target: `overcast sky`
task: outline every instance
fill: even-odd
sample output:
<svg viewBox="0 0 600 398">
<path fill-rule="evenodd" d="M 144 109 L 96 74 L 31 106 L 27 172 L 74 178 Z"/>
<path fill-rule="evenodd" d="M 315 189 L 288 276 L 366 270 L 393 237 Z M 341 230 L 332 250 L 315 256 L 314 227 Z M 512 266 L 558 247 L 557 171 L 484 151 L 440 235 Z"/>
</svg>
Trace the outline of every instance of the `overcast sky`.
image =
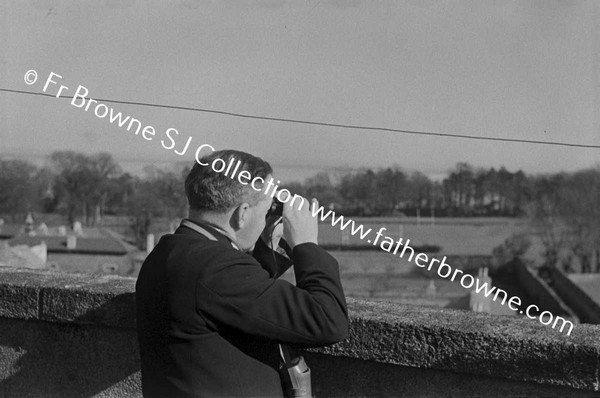
<svg viewBox="0 0 600 398">
<path fill-rule="evenodd" d="M 88 88 L 90 97 L 210 109 L 262 116 L 454 134 L 600 145 L 600 1 L 320 1 L 191 1 L 150 2 L 140 1 L 11 1 L 1 4 L 1 88 L 41 92 L 49 72 L 58 73 L 71 96 L 79 84 Z M 412 135 L 245 119 L 215 114 L 117 104 L 106 104 L 157 129 L 156 137 L 149 142 L 71 105 L 68 100 L 0 92 L 0 156 L 19 154 L 37 158 L 54 150 L 70 149 L 86 152 L 108 151 L 123 163 L 139 160 L 160 165 L 181 160 L 193 161 L 194 148 L 206 142 L 217 148 L 234 148 L 260 155 L 275 165 L 286 180 L 303 177 L 321 168 L 399 165 L 410 170 L 419 169 L 435 177 L 462 160 L 481 167 L 505 166 L 512 171 L 521 169 L 529 173 L 569 171 L 600 164 L 600 148 L 593 149 Z M 179 130 L 178 145 L 193 137 L 188 154 L 179 156 L 159 143 L 168 127 Z M 25 85 L 24 73 L 34 68 L 40 77 L 34 85 Z"/>
</svg>

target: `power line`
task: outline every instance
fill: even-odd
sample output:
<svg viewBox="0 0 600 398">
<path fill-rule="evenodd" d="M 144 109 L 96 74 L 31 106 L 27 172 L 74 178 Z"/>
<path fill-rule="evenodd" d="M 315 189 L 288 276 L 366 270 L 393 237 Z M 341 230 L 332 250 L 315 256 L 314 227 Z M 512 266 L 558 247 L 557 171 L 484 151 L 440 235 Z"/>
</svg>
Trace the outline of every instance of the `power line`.
<svg viewBox="0 0 600 398">
<path fill-rule="evenodd" d="M 365 130 L 381 131 L 408 134 L 480 140 L 508 142 L 562 146 L 600 149 L 600 145 L 593 145 L 551 141 L 530 140 L 494 137 L 490 137 L 458 134 L 429 132 L 379 127 L 342 124 L 273 117 L 245 114 L 209 109 L 139 102 L 125 101 L 109 99 L 94 98 L 94 100 L 101 102 L 171 109 L 201 112 L 251 119 L 272 121 L 290 123 L 334 127 L 346 129 Z M 56 97 L 55 95 L 18 90 L 0 88 L 0 91 L 14 93 L 43 96 L 64 99 L 71 99 L 74 97 L 62 96 Z"/>
<path fill-rule="evenodd" d="M 318 170 L 325 169 L 337 171 L 343 171 L 356 169 L 360 167 L 342 166 L 337 166 L 319 163 L 314 163 L 308 164 L 284 162 L 268 161 L 273 166 L 277 166 L 297 169 Z M 141 164 L 145 163 L 154 164 L 158 163 L 167 164 L 172 164 L 189 165 L 190 161 L 186 160 L 179 160 L 175 161 L 162 158 L 151 158 L 137 157 L 130 155 L 126 155 L 118 153 L 111 153 L 114 157 L 117 160 L 124 163 L 137 163 Z M 51 155 L 44 152 L 14 152 L 0 152 L 0 158 L 21 159 L 25 158 L 29 159 L 46 160 L 50 159 Z"/>
</svg>

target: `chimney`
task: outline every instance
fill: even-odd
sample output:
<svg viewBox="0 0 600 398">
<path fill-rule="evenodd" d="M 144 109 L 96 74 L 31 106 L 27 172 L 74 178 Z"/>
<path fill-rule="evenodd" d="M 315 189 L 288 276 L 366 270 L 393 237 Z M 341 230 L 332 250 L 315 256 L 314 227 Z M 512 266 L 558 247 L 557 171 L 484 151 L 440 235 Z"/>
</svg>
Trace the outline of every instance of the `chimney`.
<svg viewBox="0 0 600 398">
<path fill-rule="evenodd" d="M 431 279 L 429 285 L 426 287 L 425 292 L 427 296 L 436 296 L 437 292 L 437 287 L 436 287 L 433 279 Z"/>
<path fill-rule="evenodd" d="M 72 228 L 74 233 L 79 236 L 82 236 L 83 234 L 82 226 L 81 222 L 77 221 L 76 220 L 73 224 Z"/>
<path fill-rule="evenodd" d="M 35 235 L 34 226 L 34 221 L 32 216 L 30 212 L 28 212 L 27 215 L 25 222 L 25 231 L 28 235 L 33 236 Z"/>
<path fill-rule="evenodd" d="M 72 250 L 76 248 L 77 242 L 77 237 L 74 235 L 70 235 L 68 236 L 67 237 L 67 248 L 68 250 Z"/>
<path fill-rule="evenodd" d="M 155 245 L 155 239 L 154 234 L 149 234 L 147 235 L 146 246 L 146 252 L 149 254 L 153 249 Z"/>
</svg>

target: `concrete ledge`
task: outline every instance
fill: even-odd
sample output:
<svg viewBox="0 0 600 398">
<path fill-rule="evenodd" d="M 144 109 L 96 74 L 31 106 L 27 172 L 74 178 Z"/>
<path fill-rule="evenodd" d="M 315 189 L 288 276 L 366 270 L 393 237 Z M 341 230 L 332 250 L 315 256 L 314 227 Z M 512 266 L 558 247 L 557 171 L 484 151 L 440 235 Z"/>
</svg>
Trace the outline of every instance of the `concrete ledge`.
<svg viewBox="0 0 600 398">
<path fill-rule="evenodd" d="M 135 279 L 111 275 L 101 276 L 82 274 L 65 274 L 54 272 L 14 268 L 0 267 L 0 317 L 23 319 L 34 319 L 46 321 L 73 322 L 80 324 L 95 324 L 123 328 L 135 328 Z"/>
<path fill-rule="evenodd" d="M 351 322 L 349 338 L 333 346 L 312 350 L 314 355 L 323 354 L 328 357 L 353 358 L 363 361 L 421 369 L 445 370 L 468 375 L 482 375 L 518 381 L 532 381 L 549 386 L 564 386 L 589 392 L 599 391 L 600 353 L 600 325 L 576 325 L 571 335 L 567 336 L 527 318 L 491 315 L 455 310 L 439 309 L 348 299 Z M 42 331 L 44 322 L 49 322 L 47 329 L 59 330 L 84 327 L 119 333 L 135 336 L 135 307 L 134 299 L 135 279 L 111 276 L 68 275 L 42 271 L 8 268 L 0 268 L 0 324 L 10 322 L 12 332 L 16 333 L 13 319 L 20 325 L 33 325 Z M 0 360 L 0 381 L 7 376 L 2 365 Z M 129 358 L 128 370 L 136 360 Z M 121 376 L 130 378 L 131 372 Z M 12 369 L 9 363 L 4 369 Z M 72 360 L 64 357 L 62 361 Z"/>
<path fill-rule="evenodd" d="M 600 325 L 576 325 L 571 335 L 567 336 L 527 318 L 507 316 L 493 316 L 479 313 L 354 300 L 349 300 L 349 307 L 352 312 L 352 322 L 349 339 L 335 345 L 316 350 L 320 353 L 420 368 L 449 370 L 462 373 L 486 375 L 516 380 L 531 381 L 553 385 L 560 385 L 592 391 L 599 391 L 600 347 Z"/>
</svg>

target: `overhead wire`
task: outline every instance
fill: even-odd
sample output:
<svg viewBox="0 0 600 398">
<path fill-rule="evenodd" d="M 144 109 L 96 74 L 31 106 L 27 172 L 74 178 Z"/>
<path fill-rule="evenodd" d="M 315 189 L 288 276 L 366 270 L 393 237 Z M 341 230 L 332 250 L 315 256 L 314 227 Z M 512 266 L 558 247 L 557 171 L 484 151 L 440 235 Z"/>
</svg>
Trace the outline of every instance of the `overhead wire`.
<svg viewBox="0 0 600 398">
<path fill-rule="evenodd" d="M 111 99 L 93 98 L 97 101 L 102 102 L 169 109 L 201 112 L 250 119 L 299 124 L 333 127 L 344 129 L 380 131 L 416 135 L 444 137 L 477 140 L 508 142 L 532 144 L 562 146 L 600 149 L 600 145 L 572 143 L 568 142 L 533 140 L 498 137 L 493 137 L 473 135 L 421 131 L 381 127 L 356 125 L 305 120 L 255 115 L 219 110 L 171 105 L 129 101 Z M 71 99 L 74 97 L 64 96 L 57 96 L 49 94 L 19 90 L 0 88 L 0 91 L 12 93 L 42 96 L 64 99 Z"/>
</svg>

